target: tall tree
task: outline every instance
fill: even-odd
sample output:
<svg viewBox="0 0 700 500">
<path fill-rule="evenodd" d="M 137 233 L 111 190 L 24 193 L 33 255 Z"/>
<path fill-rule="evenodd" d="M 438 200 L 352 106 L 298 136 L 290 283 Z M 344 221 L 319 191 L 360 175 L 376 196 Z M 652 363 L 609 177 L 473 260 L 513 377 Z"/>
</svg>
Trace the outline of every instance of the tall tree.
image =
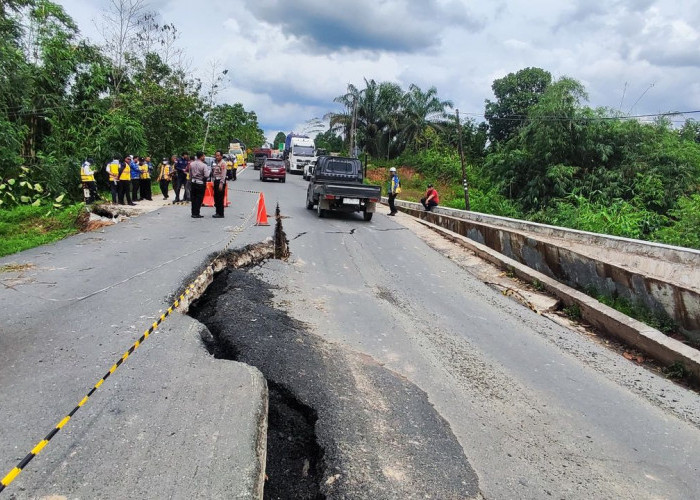
<svg viewBox="0 0 700 500">
<path fill-rule="evenodd" d="M 453 107 L 452 101 L 446 100 L 440 100 L 437 94 L 437 90 L 434 86 L 424 92 L 416 84 L 411 84 L 403 99 L 403 111 L 399 125 L 398 138 L 403 147 L 412 147 L 415 140 L 419 138 L 425 131 L 429 127 L 434 129 L 439 128 L 439 121 L 445 118 L 447 109 Z"/>
<path fill-rule="evenodd" d="M 265 142 L 264 133 L 259 127 L 256 114 L 245 110 L 242 104 L 238 103 L 233 105 L 225 104 L 217 106 L 211 111 L 211 119 L 210 138 L 208 151 L 213 151 L 217 149 L 222 149 L 226 150 L 231 140 L 235 138 L 240 140 L 249 148 L 259 147 Z"/>
<path fill-rule="evenodd" d="M 489 138 L 492 143 L 503 143 L 513 136 L 526 120 L 529 109 L 537 103 L 553 79 L 550 73 L 539 68 L 528 67 L 515 73 L 510 73 L 506 76 L 493 82 L 492 89 L 497 101 L 486 100 L 485 118 L 489 125 Z"/>
<path fill-rule="evenodd" d="M 276 135 L 273 141 L 273 146 L 275 149 L 279 149 L 280 144 L 284 146 L 286 139 L 286 134 L 281 131 L 276 134 Z"/>
</svg>

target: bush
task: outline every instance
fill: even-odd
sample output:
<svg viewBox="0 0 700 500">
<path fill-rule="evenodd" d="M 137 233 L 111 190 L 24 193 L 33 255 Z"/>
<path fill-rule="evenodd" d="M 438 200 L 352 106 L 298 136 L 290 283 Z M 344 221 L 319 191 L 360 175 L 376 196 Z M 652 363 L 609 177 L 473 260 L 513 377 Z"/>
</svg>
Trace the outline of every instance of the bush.
<svg viewBox="0 0 700 500">
<path fill-rule="evenodd" d="M 679 199 L 677 208 L 669 211 L 670 223 L 668 226 L 661 228 L 654 233 L 654 240 L 668 244 L 700 249 L 700 195 L 695 194 L 689 197 L 683 197 Z"/>
</svg>

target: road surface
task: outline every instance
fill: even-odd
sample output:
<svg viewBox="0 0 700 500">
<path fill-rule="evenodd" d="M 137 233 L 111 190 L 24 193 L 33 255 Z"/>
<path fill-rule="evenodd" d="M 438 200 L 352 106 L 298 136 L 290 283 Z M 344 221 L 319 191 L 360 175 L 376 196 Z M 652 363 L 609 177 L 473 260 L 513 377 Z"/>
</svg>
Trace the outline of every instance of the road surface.
<svg viewBox="0 0 700 500">
<path fill-rule="evenodd" d="M 369 224 L 358 215 L 335 215 L 321 219 L 305 208 L 305 180 L 290 175 L 286 183 L 260 182 L 251 168 L 231 184 L 233 204 L 224 220 L 190 219 L 187 206 L 171 206 L 97 233 L 86 234 L 0 261 L 29 263 L 34 267 L 12 275 L 14 289 L 0 290 L 0 301 L 13 305 L 2 313 L 0 356 L 0 466 L 8 470 L 35 445 L 169 302 L 169 297 L 226 241 L 232 227 L 248 213 L 258 190 L 264 190 L 269 214 L 279 202 L 292 255 L 288 262 L 269 261 L 236 278 L 211 298 L 228 306 L 219 320 L 218 340 L 242 361 L 254 364 L 278 391 L 273 395 L 299 410 L 312 425 L 323 458 L 316 471 L 312 460 L 302 466 L 304 477 L 319 472 L 320 491 L 337 498 L 350 491 L 368 498 L 438 498 L 700 498 L 700 397 L 626 360 L 600 344 L 537 315 L 493 289 L 424 241 L 437 235 L 417 235 L 403 213 L 392 219 L 379 212 Z M 199 340 L 200 326 L 191 318 L 179 316 L 141 349 L 48 446 L 6 492 L 23 499 L 51 495 L 98 497 L 232 497 L 249 490 L 232 491 L 228 471 L 234 469 L 236 433 L 226 422 L 257 411 L 254 404 L 241 408 L 246 398 L 221 380 L 255 378 L 258 371 L 227 359 L 213 359 Z M 271 228 L 248 228 L 234 246 L 260 241 L 271 234 Z M 80 301 L 69 300 L 114 284 L 110 289 Z M 268 328 L 242 328 L 262 318 L 270 321 Z M 147 272 L 117 286 L 121 278 Z M 111 256 L 109 268 L 103 266 L 105 251 Z M 240 391 L 255 391 L 255 380 Z"/>
</svg>

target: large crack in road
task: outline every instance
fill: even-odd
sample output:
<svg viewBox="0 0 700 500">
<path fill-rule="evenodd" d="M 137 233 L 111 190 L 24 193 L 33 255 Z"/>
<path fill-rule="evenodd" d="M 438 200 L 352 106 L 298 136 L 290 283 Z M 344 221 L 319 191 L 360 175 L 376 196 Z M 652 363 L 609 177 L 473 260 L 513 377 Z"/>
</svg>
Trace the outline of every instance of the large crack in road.
<svg viewBox="0 0 700 500">
<path fill-rule="evenodd" d="M 307 330 L 303 324 L 272 306 L 273 295 L 269 285 L 244 269 L 226 269 L 217 275 L 207 290 L 190 308 L 190 314 L 208 327 L 211 337 L 204 342 L 214 355 L 256 366 L 267 378 L 270 389 L 270 415 L 268 437 L 266 498 L 468 498 L 478 496 L 478 479 L 446 421 L 434 409 L 424 392 L 401 376 L 379 365 L 371 358 L 320 338 Z"/>
</svg>

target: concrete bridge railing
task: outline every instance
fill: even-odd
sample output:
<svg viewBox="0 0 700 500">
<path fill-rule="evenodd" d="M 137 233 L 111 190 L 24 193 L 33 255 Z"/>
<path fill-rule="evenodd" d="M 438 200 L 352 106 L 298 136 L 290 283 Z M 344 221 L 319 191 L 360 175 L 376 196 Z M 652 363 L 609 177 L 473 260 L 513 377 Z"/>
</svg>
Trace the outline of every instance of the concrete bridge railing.
<svg viewBox="0 0 700 500">
<path fill-rule="evenodd" d="M 397 200 L 396 205 L 403 211 L 473 240 L 546 275 L 579 290 L 593 290 L 609 296 L 616 295 L 647 308 L 657 314 L 670 317 L 688 339 L 700 343 L 700 251 L 624 238 L 591 233 L 467 211 L 438 207 L 431 212 L 425 212 L 420 204 Z"/>
</svg>

